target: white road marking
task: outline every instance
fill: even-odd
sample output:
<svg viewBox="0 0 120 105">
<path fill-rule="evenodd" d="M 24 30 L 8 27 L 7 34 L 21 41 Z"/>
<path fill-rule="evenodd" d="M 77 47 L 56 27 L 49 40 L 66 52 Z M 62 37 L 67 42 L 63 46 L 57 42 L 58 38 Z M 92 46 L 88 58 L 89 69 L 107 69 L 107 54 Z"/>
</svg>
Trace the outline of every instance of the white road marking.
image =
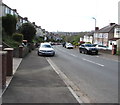
<svg viewBox="0 0 120 105">
<path fill-rule="evenodd" d="M 50 59 L 46 57 L 47 60 L 52 67 L 59 76 L 59 72 L 57 71 L 54 63 L 52 63 Z"/>
<path fill-rule="evenodd" d="M 82 57 L 83 60 L 94 64 L 98 65 L 103 67 L 105 65 L 97 63 L 87 59 L 83 58 Z"/>
<path fill-rule="evenodd" d="M 99 56 L 94 56 L 97 57 L 101 57 Z"/>
<path fill-rule="evenodd" d="M 71 87 L 68 87 L 68 88 L 73 95 L 79 103 L 83 103 L 76 94 Z"/>
</svg>

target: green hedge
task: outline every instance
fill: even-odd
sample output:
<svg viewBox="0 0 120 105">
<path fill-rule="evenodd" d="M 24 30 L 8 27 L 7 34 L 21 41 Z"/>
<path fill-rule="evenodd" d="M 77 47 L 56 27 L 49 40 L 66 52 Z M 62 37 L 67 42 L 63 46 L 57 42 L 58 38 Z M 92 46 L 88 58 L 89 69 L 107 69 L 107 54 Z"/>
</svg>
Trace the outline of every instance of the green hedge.
<svg viewBox="0 0 120 105">
<path fill-rule="evenodd" d="M 13 39 L 18 42 L 22 42 L 23 38 L 23 34 L 16 33 L 15 32 L 12 36 Z"/>
<path fill-rule="evenodd" d="M 117 55 L 120 55 L 120 51 L 117 51 Z"/>
</svg>

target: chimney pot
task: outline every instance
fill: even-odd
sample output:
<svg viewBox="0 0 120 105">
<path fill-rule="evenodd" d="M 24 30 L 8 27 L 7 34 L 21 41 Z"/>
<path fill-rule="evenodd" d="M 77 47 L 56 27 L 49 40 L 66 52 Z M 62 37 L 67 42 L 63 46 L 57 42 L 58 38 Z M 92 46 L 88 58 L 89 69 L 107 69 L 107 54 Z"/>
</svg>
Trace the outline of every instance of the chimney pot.
<svg viewBox="0 0 120 105">
<path fill-rule="evenodd" d="M 110 23 L 110 26 L 114 25 L 116 23 Z"/>
<path fill-rule="evenodd" d="M 98 31 L 99 29 L 99 27 L 95 27 L 95 31 Z"/>
</svg>

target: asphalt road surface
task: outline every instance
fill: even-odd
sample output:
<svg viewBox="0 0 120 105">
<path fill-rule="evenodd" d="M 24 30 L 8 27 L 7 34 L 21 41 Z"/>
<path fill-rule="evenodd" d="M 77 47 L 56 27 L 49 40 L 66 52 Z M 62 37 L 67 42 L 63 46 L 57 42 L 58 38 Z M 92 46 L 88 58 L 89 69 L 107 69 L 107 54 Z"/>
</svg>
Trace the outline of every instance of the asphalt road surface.
<svg viewBox="0 0 120 105">
<path fill-rule="evenodd" d="M 77 50 L 71 49 L 67 49 L 61 46 L 54 46 L 55 52 L 56 50 L 56 54 L 54 57 L 50 57 L 49 59 L 72 81 L 75 85 L 79 87 L 79 88 L 92 102 L 99 103 L 117 103 L 118 101 L 118 61 L 103 58 L 99 55 L 88 55 L 79 53 L 79 51 Z"/>
</svg>

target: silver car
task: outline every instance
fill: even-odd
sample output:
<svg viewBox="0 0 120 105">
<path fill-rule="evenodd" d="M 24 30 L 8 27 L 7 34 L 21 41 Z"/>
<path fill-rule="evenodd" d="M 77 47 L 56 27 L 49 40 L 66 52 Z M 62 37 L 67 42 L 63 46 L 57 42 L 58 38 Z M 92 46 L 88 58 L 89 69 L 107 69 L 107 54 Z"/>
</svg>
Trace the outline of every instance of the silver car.
<svg viewBox="0 0 120 105">
<path fill-rule="evenodd" d="M 41 55 L 49 55 L 54 56 L 55 55 L 55 51 L 51 45 L 50 43 L 41 43 L 38 49 L 38 53 L 39 57 Z"/>
</svg>

